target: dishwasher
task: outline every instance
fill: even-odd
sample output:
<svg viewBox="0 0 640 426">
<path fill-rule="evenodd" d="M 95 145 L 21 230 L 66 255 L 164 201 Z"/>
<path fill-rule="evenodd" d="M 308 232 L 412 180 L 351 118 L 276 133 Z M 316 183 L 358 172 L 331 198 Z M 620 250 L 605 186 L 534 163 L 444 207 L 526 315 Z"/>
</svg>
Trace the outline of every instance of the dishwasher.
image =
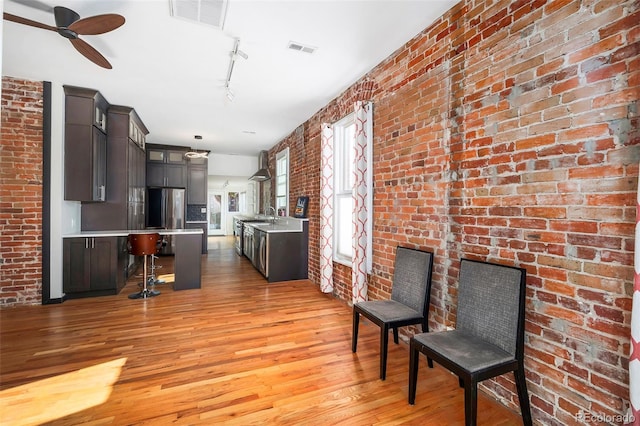
<svg viewBox="0 0 640 426">
<path fill-rule="evenodd" d="M 269 275 L 269 261 L 269 234 L 256 228 L 255 232 L 256 250 L 255 256 L 256 260 L 253 265 L 263 274 L 266 279 Z"/>
<path fill-rule="evenodd" d="M 243 233 L 243 254 L 254 264 L 254 251 L 255 253 L 254 244 L 254 233 L 255 229 L 251 226 L 244 225 L 242 235 Z"/>
</svg>

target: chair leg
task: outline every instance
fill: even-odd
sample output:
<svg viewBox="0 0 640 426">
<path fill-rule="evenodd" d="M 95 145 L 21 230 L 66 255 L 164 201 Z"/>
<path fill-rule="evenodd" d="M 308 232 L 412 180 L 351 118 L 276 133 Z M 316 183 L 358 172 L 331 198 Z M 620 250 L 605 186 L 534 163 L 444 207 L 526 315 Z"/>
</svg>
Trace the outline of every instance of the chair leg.
<svg viewBox="0 0 640 426">
<path fill-rule="evenodd" d="M 151 256 L 151 268 L 150 266 L 151 271 L 148 280 L 151 285 L 154 286 L 157 284 L 161 284 L 166 282 L 164 281 L 166 280 L 158 279 L 155 274 L 155 270 L 158 269 L 162 268 L 162 266 L 156 266 L 155 263 L 155 259 L 158 259 L 158 256 L 153 255 L 149 255 Z"/>
<path fill-rule="evenodd" d="M 423 333 L 425 333 L 429 331 L 427 318 L 425 316 L 425 318 L 422 323 L 422 329 Z M 428 357 L 427 358 L 428 367 L 430 368 L 433 368 L 433 360 Z"/>
<path fill-rule="evenodd" d="M 160 292 L 153 289 L 148 289 L 149 278 L 147 262 L 147 255 L 145 255 L 144 258 L 144 279 L 143 298 L 152 297 L 156 296 L 160 294 Z"/>
<path fill-rule="evenodd" d="M 143 291 L 146 296 L 147 290 L 148 270 L 147 267 L 147 255 L 144 255 L 143 260 Z"/>
<path fill-rule="evenodd" d="M 521 413 L 524 426 L 532 426 L 532 421 L 530 405 L 526 383 L 526 379 L 524 371 L 524 366 L 520 365 L 517 370 L 514 371 L 516 381 L 517 391 L 521 409 Z"/>
<path fill-rule="evenodd" d="M 418 349 L 414 347 L 413 338 L 410 343 L 410 353 L 409 376 L 408 404 L 414 405 L 415 403 L 417 384 L 418 369 L 419 363 L 419 353 Z"/>
<path fill-rule="evenodd" d="M 147 285 L 148 283 L 148 276 L 147 259 L 147 255 L 143 255 L 143 288 L 140 292 L 128 295 L 128 299 L 144 299 L 156 296 L 161 292 L 153 290 L 149 290 Z"/>
<path fill-rule="evenodd" d="M 381 328 L 380 347 L 380 379 L 385 381 L 386 377 L 386 368 L 387 356 L 388 340 L 388 336 L 389 332 L 388 325 L 384 324 Z"/>
<path fill-rule="evenodd" d="M 352 338 L 352 352 L 355 353 L 357 348 L 358 331 L 359 327 L 359 314 L 354 307 L 353 314 L 353 318 L 352 325 L 353 323 Z"/>
<path fill-rule="evenodd" d="M 395 344 L 399 344 L 398 328 L 397 327 L 393 327 L 394 342 Z"/>
<path fill-rule="evenodd" d="M 476 426 L 477 420 L 477 384 L 474 379 L 469 379 L 465 384 L 465 426 Z"/>
</svg>

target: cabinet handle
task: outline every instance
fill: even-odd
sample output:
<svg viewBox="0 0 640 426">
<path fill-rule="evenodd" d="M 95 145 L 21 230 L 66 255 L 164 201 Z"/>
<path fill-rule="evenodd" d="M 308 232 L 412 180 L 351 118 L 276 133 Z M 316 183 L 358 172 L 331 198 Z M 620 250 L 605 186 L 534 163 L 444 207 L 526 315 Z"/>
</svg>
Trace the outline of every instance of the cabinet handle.
<svg viewBox="0 0 640 426">
<path fill-rule="evenodd" d="M 91 248 L 94 249 L 95 247 L 95 238 L 90 239 L 92 240 Z"/>
<path fill-rule="evenodd" d="M 85 238 L 85 249 L 86 249 L 90 248 L 88 246 L 88 238 Z"/>
</svg>

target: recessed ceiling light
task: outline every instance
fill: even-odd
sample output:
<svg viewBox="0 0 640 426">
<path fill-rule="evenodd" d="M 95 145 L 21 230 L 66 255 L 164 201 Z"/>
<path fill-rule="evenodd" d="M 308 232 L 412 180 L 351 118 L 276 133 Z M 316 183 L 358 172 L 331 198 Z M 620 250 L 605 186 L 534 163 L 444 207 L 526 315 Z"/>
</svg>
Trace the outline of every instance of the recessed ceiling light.
<svg viewBox="0 0 640 426">
<path fill-rule="evenodd" d="M 315 47 L 292 41 L 290 41 L 288 45 L 288 48 L 292 50 L 311 54 L 312 53 L 318 48 L 316 47 Z"/>
</svg>

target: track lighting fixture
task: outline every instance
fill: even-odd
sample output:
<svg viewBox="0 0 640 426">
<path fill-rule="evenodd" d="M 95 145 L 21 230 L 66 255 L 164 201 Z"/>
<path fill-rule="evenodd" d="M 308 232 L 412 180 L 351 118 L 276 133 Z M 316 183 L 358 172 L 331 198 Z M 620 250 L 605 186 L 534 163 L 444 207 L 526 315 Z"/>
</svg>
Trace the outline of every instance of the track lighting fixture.
<svg viewBox="0 0 640 426">
<path fill-rule="evenodd" d="M 236 59 L 238 58 L 238 56 L 244 59 L 248 59 L 248 55 L 244 52 L 239 49 L 239 45 L 240 41 L 239 38 L 234 38 L 234 45 L 233 49 L 230 53 L 230 61 L 226 79 L 225 82 L 225 96 L 230 102 L 233 101 L 235 95 L 230 88 L 230 83 Z"/>
</svg>

